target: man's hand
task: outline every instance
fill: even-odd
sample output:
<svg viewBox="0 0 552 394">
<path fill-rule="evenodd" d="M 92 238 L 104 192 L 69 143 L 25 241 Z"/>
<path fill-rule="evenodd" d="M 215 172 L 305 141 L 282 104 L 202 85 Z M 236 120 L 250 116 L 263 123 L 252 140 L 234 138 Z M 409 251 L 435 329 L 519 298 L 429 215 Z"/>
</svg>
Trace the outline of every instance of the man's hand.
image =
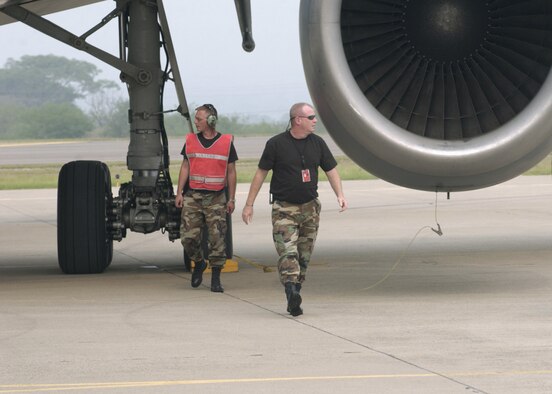
<svg viewBox="0 0 552 394">
<path fill-rule="evenodd" d="M 245 205 L 242 211 L 242 218 L 246 225 L 252 222 L 253 214 L 253 206 L 251 205 Z"/>
<path fill-rule="evenodd" d="M 183 204 L 183 197 L 182 195 L 177 193 L 177 195 L 175 197 L 175 206 L 179 208 L 182 208 Z"/>
<path fill-rule="evenodd" d="M 232 214 L 234 212 L 235 208 L 235 202 L 233 201 L 229 201 L 228 200 L 226 209 L 227 213 Z"/>
<path fill-rule="evenodd" d="M 338 203 L 340 207 L 340 211 L 338 212 L 342 212 L 344 211 L 348 208 L 348 204 L 345 198 L 343 197 L 338 197 Z"/>
</svg>

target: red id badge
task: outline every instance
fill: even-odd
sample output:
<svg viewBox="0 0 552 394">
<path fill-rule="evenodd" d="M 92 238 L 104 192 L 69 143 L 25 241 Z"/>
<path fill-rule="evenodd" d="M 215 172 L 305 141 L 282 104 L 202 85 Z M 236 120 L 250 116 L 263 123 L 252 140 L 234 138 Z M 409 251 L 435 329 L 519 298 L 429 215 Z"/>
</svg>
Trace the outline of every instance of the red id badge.
<svg viewBox="0 0 552 394">
<path fill-rule="evenodd" d="M 311 180 L 310 173 L 309 169 L 305 169 L 301 171 L 302 176 L 302 180 L 304 183 L 312 181 Z"/>
</svg>

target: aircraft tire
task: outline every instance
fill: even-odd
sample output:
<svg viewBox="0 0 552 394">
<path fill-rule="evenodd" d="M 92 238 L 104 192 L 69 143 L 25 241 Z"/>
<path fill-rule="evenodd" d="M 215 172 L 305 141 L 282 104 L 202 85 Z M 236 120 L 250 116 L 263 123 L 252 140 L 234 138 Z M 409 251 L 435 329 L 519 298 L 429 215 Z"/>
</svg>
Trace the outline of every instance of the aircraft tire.
<svg viewBox="0 0 552 394">
<path fill-rule="evenodd" d="M 60 171 L 58 181 L 58 208 L 57 212 L 58 232 L 58 260 L 61 270 L 67 274 L 91 274 L 103 272 L 110 265 L 113 255 L 113 241 L 108 235 L 107 208 L 112 198 L 110 174 L 107 165 L 98 161 L 74 161 L 64 165 Z"/>
<path fill-rule="evenodd" d="M 106 204 L 110 203 L 113 199 L 112 193 L 112 189 L 111 176 L 109 168 L 106 164 L 102 162 L 101 165 L 104 170 L 106 178 L 106 195 L 105 193 L 106 200 Z M 108 247 L 107 254 L 108 252 L 107 264 L 106 268 L 111 264 L 113 256 L 113 239 L 109 238 L 107 239 Z M 106 237 L 108 235 L 106 232 Z M 107 219 L 106 224 L 107 226 Z M 106 230 L 107 232 L 107 227 Z"/>
</svg>

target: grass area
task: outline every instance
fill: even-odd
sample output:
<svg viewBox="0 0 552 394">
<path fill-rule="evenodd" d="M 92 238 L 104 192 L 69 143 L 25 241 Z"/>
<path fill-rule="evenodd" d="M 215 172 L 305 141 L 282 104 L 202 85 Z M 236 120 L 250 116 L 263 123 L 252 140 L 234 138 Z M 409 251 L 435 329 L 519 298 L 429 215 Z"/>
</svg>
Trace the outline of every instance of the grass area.
<svg viewBox="0 0 552 394">
<path fill-rule="evenodd" d="M 62 164 L 38 164 L 34 165 L 8 165 L 0 166 L 0 190 L 17 189 L 30 189 L 53 188 L 57 187 L 58 174 Z M 344 156 L 337 156 L 339 174 L 343 180 L 358 180 L 375 179 L 375 177 L 357 165 L 351 160 Z M 249 183 L 251 180 L 257 168 L 258 159 L 247 159 L 237 161 L 238 183 Z M 113 185 L 130 181 L 132 174 L 126 167 L 125 162 L 111 162 L 106 163 L 109 167 L 111 172 Z M 549 155 L 537 165 L 525 173 L 525 175 L 552 175 L 552 155 Z M 180 163 L 176 163 L 170 166 L 170 172 L 172 180 L 176 184 L 180 167 Z M 320 173 L 320 180 L 328 180 L 322 170 Z M 270 180 L 270 173 L 266 180 Z M 116 175 L 119 175 L 119 179 L 116 179 Z"/>
</svg>

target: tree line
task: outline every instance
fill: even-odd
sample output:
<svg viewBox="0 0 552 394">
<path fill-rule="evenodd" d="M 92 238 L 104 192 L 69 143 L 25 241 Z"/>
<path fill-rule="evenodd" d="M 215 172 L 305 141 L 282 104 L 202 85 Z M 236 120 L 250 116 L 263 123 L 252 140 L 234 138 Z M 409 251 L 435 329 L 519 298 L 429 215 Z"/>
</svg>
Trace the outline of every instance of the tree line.
<svg viewBox="0 0 552 394">
<path fill-rule="evenodd" d="M 100 71 L 93 63 L 52 55 L 40 55 L 38 56 L 24 56 L 17 60 L 9 59 L 0 71 L 0 139 L 56 139 L 94 137 L 127 137 L 129 132 L 128 115 L 129 104 L 127 98 L 122 97 L 120 83 L 99 78 Z M 244 116 L 220 116 L 217 128 L 239 135 L 273 135 L 283 131 L 286 126 L 285 121 L 262 120 L 253 121 Z M 183 130 L 187 130 L 185 119 L 178 113 L 165 114 L 164 123 L 168 135 L 181 135 Z"/>
</svg>

